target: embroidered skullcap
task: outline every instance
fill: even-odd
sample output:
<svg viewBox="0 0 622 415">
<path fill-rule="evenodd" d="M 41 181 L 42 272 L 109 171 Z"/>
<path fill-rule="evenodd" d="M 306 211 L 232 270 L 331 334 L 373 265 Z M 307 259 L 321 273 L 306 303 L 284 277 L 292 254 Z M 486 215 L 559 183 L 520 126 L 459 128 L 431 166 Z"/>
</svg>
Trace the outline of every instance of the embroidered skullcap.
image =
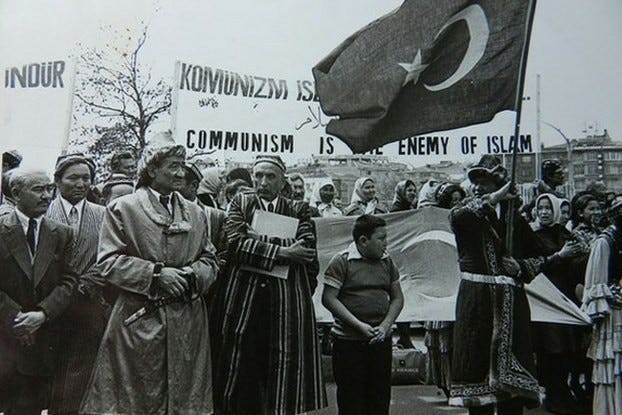
<svg viewBox="0 0 622 415">
<path fill-rule="evenodd" d="M 62 155 L 58 157 L 56 162 L 54 175 L 55 179 L 60 179 L 64 173 L 67 168 L 77 164 L 85 164 L 89 169 L 91 177 L 91 180 L 93 180 L 95 175 L 95 163 L 91 158 L 86 156 L 82 153 L 74 153 L 72 154 Z"/>
<path fill-rule="evenodd" d="M 269 163 L 277 167 L 284 172 L 286 171 L 285 163 L 283 161 L 280 156 L 276 155 L 258 155 L 255 160 L 254 165 L 256 165 L 260 163 Z"/>
</svg>

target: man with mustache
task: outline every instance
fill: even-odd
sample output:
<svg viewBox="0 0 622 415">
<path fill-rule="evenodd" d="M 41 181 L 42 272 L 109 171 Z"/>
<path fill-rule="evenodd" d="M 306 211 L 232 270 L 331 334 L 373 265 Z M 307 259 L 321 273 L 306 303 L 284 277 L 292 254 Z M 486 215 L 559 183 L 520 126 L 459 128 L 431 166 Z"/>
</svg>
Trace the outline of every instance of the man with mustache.
<svg viewBox="0 0 622 415">
<path fill-rule="evenodd" d="M 228 216 L 225 223 L 229 258 L 227 273 L 222 289 L 223 309 L 219 311 L 223 317 L 216 329 L 222 334 L 222 340 L 218 346 L 215 376 L 215 410 L 220 415 L 238 415 L 295 414 L 315 410 L 327 405 L 322 374 L 312 297 L 317 281 L 318 266 L 308 204 L 285 198 L 281 193 L 286 181 L 284 163 L 279 156 L 265 155 L 257 157 L 253 170 L 255 193 L 244 193 L 236 195 L 229 204 Z M 256 211 L 261 210 L 299 219 L 295 238 L 283 238 L 257 234 L 250 226 Z M 265 274 L 273 269 L 276 264 L 289 265 L 287 280 Z M 252 266 L 255 270 L 246 270 L 244 266 Z"/>
</svg>

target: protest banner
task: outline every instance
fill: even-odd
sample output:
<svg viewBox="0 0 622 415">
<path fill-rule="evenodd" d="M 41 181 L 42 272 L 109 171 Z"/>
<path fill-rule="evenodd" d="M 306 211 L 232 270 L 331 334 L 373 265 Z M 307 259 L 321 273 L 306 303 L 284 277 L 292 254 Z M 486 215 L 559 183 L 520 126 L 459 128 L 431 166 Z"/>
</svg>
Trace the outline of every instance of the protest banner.
<svg viewBox="0 0 622 415">
<path fill-rule="evenodd" d="M 315 156 L 329 156 L 353 153 L 343 141 L 325 132 L 330 118 L 322 111 L 311 75 L 286 78 L 281 74 L 261 74 L 221 67 L 216 61 L 211 63 L 179 61 L 175 63 L 171 128 L 176 141 L 184 145 L 190 153 L 210 154 L 219 159 L 252 160 L 252 156 L 261 153 L 278 154 L 291 164 Z M 517 141 L 507 133 L 511 128 L 487 128 L 495 133 L 487 133 L 480 127 L 435 133 L 431 135 L 412 136 L 367 152 L 374 155 L 386 155 L 395 160 L 412 162 L 419 158 L 439 157 L 447 159 L 458 159 L 461 155 L 473 158 L 483 154 L 509 154 L 516 144 L 519 153 L 533 153 L 538 145 L 531 133 L 521 134 Z M 501 114 L 496 121 L 504 125 L 508 123 L 508 114 Z"/>
<path fill-rule="evenodd" d="M 45 163 L 37 163 L 37 160 L 48 159 L 48 154 L 59 154 L 67 148 L 70 128 L 76 64 L 71 58 L 51 59 L 47 56 L 43 56 L 38 61 L 24 62 L 4 62 L 4 74 L 2 88 L 2 100 L 0 100 L 0 112 L 2 116 L 0 127 L 3 149 L 18 149 L 25 156 L 25 164 L 45 169 L 51 169 L 53 165 Z M 46 120 L 43 126 L 39 120 Z"/>
</svg>

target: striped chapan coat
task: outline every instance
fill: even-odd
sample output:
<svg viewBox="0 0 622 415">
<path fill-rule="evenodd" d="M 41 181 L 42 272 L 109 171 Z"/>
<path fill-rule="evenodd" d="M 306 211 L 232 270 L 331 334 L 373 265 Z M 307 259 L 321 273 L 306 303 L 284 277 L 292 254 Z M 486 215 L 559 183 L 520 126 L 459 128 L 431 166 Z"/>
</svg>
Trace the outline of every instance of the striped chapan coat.
<svg viewBox="0 0 622 415">
<path fill-rule="evenodd" d="M 256 385 L 261 382 L 266 388 L 260 392 L 262 408 L 255 408 L 257 414 L 295 414 L 318 409 L 327 405 L 323 380 L 312 295 L 317 283 L 318 266 L 317 261 L 310 265 L 291 264 L 287 280 L 272 277 L 239 269 L 243 264 L 269 270 L 275 265 L 278 246 L 288 246 L 294 243 L 294 239 L 269 238 L 264 235 L 256 239 L 249 237 L 247 232 L 255 211 L 264 208 L 256 194 L 239 194 L 231 201 L 225 227 L 228 244 L 228 272 L 218 293 L 222 319 L 214 329 L 220 333 L 221 344 L 217 348 L 215 386 L 215 408 L 217 414 L 240 414 L 249 412 L 244 402 L 257 401 Z M 279 197 L 275 205 L 275 213 L 300 219 L 296 239 L 304 239 L 315 246 L 308 204 Z M 257 356 L 253 339 L 259 334 L 268 337 L 267 355 L 254 359 L 248 356 Z M 255 379 L 257 362 L 253 360 L 261 360 L 268 379 Z M 257 313 L 261 310 L 268 310 L 268 316 L 263 315 L 258 319 L 270 327 L 257 327 Z M 257 297 L 258 290 L 269 290 L 269 295 Z M 267 305 L 264 298 L 269 298 Z"/>
<path fill-rule="evenodd" d="M 100 297 L 89 297 L 78 291 L 74 295 L 72 302 L 62 318 L 62 334 L 59 358 L 59 368 L 54 379 L 50 407 L 50 413 L 60 413 L 77 412 L 92 370 L 98 348 L 110 311 L 110 306 L 102 303 Z M 79 276 L 79 284 L 90 278 L 97 278 L 92 268 L 96 261 L 99 236 L 105 212 L 105 208 L 85 200 L 78 231 L 74 233 L 74 244 L 71 265 Z M 68 217 L 58 196 L 50 204 L 46 216 L 69 226 Z"/>
</svg>

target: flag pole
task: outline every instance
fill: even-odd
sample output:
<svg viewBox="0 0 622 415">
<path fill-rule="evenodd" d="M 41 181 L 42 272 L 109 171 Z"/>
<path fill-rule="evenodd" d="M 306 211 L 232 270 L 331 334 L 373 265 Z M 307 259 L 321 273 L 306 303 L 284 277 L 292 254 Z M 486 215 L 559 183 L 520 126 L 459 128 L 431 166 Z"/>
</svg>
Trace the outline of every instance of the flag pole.
<svg viewBox="0 0 622 415">
<path fill-rule="evenodd" d="M 516 169 L 522 105 L 522 100 L 529 45 L 536 5 L 536 0 L 529 0 L 529 6 L 528 8 L 525 35 L 523 39 L 523 43 L 517 81 L 516 95 L 515 100 L 515 111 L 514 142 L 512 154 L 511 171 L 510 177 L 511 187 L 514 187 L 516 179 Z M 506 213 L 506 248 L 509 255 L 514 255 L 514 225 L 516 213 L 516 207 L 517 199 L 512 199 L 509 204 L 508 210 Z"/>
</svg>

